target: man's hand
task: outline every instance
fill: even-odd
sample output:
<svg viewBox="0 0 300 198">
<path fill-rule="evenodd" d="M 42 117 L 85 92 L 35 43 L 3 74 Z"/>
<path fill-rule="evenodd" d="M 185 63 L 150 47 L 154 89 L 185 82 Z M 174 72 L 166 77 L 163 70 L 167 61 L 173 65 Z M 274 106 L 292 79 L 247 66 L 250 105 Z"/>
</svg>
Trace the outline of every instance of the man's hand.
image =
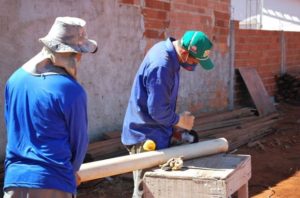
<svg viewBox="0 0 300 198">
<path fill-rule="evenodd" d="M 190 130 L 192 129 L 194 125 L 194 121 L 195 117 L 189 112 L 186 111 L 182 113 L 181 112 L 180 117 L 178 123 L 177 122 L 176 126 L 181 128 L 184 129 Z"/>
</svg>

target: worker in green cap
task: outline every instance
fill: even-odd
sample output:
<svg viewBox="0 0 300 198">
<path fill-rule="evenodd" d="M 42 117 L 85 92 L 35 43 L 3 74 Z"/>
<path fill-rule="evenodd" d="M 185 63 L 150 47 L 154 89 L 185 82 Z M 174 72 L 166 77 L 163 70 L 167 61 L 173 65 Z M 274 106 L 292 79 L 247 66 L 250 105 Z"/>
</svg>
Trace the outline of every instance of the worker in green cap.
<svg viewBox="0 0 300 198">
<path fill-rule="evenodd" d="M 121 137 L 122 142 L 127 148 L 130 154 L 143 152 L 146 150 L 144 144 L 151 140 L 156 149 L 161 149 L 169 147 L 174 127 L 176 127 L 187 130 L 191 130 L 194 124 L 194 117 L 191 113 L 187 111 L 180 114 L 176 114 L 176 103 L 178 92 L 180 75 L 179 74 L 181 67 L 189 71 L 194 71 L 198 63 L 206 70 L 211 70 L 214 66 L 209 56 L 210 52 L 213 45 L 205 33 L 198 31 L 194 31 L 190 30 L 185 32 L 181 39 L 177 40 L 173 38 L 169 38 L 156 44 L 149 50 L 139 68 L 135 77 L 126 113 L 123 124 L 122 136 Z M 134 188 L 133 197 L 142 197 L 142 170 L 134 171 Z"/>
</svg>

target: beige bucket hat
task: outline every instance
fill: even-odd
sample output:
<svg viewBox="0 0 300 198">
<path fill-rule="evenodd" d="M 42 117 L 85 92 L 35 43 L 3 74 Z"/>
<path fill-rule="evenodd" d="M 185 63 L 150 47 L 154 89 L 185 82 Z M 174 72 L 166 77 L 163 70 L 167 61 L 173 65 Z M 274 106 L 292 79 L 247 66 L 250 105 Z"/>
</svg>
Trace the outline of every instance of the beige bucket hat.
<svg viewBox="0 0 300 198">
<path fill-rule="evenodd" d="M 59 53 L 67 52 L 84 53 L 95 53 L 97 50 L 97 42 L 93 40 L 88 39 L 85 27 L 86 23 L 83 19 L 78 18 L 74 17 L 57 17 L 48 34 L 44 37 L 39 39 L 44 45 L 53 51 Z"/>
</svg>

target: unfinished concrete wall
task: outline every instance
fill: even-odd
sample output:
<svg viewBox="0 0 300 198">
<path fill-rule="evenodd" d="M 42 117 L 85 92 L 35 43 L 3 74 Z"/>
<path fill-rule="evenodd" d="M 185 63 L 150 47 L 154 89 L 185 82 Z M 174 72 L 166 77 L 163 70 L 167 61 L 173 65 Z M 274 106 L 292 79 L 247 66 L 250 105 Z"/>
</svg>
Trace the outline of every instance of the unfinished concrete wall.
<svg viewBox="0 0 300 198">
<path fill-rule="evenodd" d="M 42 46 L 37 39 L 46 35 L 57 16 L 74 16 L 84 18 L 87 22 L 87 29 L 89 37 L 96 40 L 99 45 L 99 51 L 94 55 L 90 55 L 83 56 L 83 60 L 80 67 L 79 76 L 79 80 L 86 89 L 88 94 L 89 118 L 89 131 L 91 139 L 97 136 L 102 131 L 120 127 L 122 122 L 129 95 L 134 74 L 144 54 L 143 27 L 139 8 L 119 4 L 116 0 L 54 0 L 50 1 L 46 0 L 28 0 L 24 1 L 14 0 L 0 0 L 0 41 L 1 45 L 0 52 L 0 120 L 0 162 L 4 155 L 6 140 L 3 113 L 3 103 L 5 82 L 12 73 L 16 69 L 33 56 L 41 49 Z"/>
</svg>

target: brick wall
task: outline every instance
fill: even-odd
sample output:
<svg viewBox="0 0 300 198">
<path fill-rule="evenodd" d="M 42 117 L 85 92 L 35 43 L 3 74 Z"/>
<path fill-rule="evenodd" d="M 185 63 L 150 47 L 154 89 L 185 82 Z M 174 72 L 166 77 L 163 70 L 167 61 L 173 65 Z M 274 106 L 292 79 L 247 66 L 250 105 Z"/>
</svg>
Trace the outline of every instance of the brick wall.
<svg viewBox="0 0 300 198">
<path fill-rule="evenodd" d="M 235 61 L 234 59 L 235 68 L 246 67 L 255 67 L 263 82 L 269 94 L 273 96 L 276 86 L 274 76 L 280 73 L 281 59 L 281 39 L 280 32 L 272 31 L 248 30 L 235 29 Z"/>
<path fill-rule="evenodd" d="M 170 35 L 174 35 L 179 38 L 187 29 L 197 29 L 205 32 L 208 36 L 214 40 L 214 50 L 224 54 L 228 52 L 228 43 L 227 41 L 229 33 L 229 29 L 230 9 L 229 11 L 230 4 L 229 0 L 214 1 L 206 0 L 173 0 L 171 6 L 170 19 L 170 25 L 168 30 Z"/>
<path fill-rule="evenodd" d="M 284 32 L 285 50 L 285 60 L 286 70 L 288 73 L 291 72 L 299 72 L 300 70 L 300 32 Z"/>
<path fill-rule="evenodd" d="M 138 0 L 119 0 L 119 3 L 124 4 L 126 4 L 139 7 L 141 8 L 141 14 L 143 15 L 144 35 L 145 39 L 146 37 L 146 45 L 145 52 L 157 42 L 162 40 L 166 38 L 166 32 L 169 27 L 170 23 L 170 16 L 171 5 L 170 1 L 158 0 L 146 0 L 142 1 Z"/>
<path fill-rule="evenodd" d="M 234 62 L 235 68 L 246 67 L 255 67 L 257 70 L 270 96 L 274 96 L 276 91 L 276 85 L 275 76 L 279 75 L 283 72 L 300 72 L 300 32 L 288 32 L 274 31 L 252 30 L 239 29 L 239 28 L 236 22 L 235 27 L 235 58 Z M 243 91 L 238 88 L 243 83 L 236 81 L 237 86 L 235 87 L 236 93 L 236 99 L 241 100 L 240 96 Z M 237 75 L 237 80 L 240 79 Z M 239 75 L 238 73 L 235 74 Z"/>
<path fill-rule="evenodd" d="M 209 37 L 214 39 L 215 44 L 214 49 L 218 50 L 222 53 L 228 53 L 228 45 L 227 41 L 229 32 L 230 6 L 230 0 L 221 0 L 217 1 L 205 0 L 148 0 L 141 1 L 137 0 L 120 0 L 120 4 L 129 4 L 133 6 L 140 6 L 142 14 L 144 18 L 144 29 L 145 27 L 144 35 L 147 39 L 147 46 L 145 50 L 146 52 L 155 43 L 171 35 L 178 38 L 188 29 L 197 29 L 205 32 Z"/>
</svg>

